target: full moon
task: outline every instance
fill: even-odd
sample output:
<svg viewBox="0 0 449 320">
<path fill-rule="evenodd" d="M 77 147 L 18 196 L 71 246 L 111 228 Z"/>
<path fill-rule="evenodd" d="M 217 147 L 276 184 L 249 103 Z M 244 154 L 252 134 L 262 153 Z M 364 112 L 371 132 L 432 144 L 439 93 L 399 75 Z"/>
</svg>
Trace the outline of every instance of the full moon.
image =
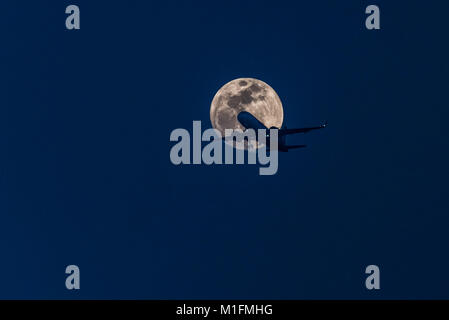
<svg viewBox="0 0 449 320">
<path fill-rule="evenodd" d="M 268 128 L 273 127 L 281 128 L 283 121 L 283 109 L 281 101 L 274 89 L 264 82 L 260 80 L 252 78 L 240 78 L 231 81 L 222 86 L 215 95 L 211 104 L 210 115 L 212 126 L 225 136 L 225 129 L 246 129 L 238 122 L 237 115 L 242 111 L 246 111 L 250 113 Z"/>
</svg>

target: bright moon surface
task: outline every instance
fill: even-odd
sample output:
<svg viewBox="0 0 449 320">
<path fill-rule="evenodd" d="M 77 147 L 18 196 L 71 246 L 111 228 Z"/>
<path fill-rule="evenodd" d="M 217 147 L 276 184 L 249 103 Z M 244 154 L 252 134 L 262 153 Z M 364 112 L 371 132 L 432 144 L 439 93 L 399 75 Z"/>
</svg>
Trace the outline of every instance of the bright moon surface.
<svg viewBox="0 0 449 320">
<path fill-rule="evenodd" d="M 215 129 L 219 130 L 223 137 L 225 134 L 225 129 L 246 129 L 238 122 L 237 115 L 242 111 L 246 111 L 250 113 L 268 128 L 273 127 L 281 128 L 283 121 L 283 109 L 281 101 L 274 89 L 264 82 L 260 80 L 252 78 L 239 78 L 229 82 L 219 89 L 212 101 L 210 111 L 210 117 L 212 125 Z"/>
</svg>

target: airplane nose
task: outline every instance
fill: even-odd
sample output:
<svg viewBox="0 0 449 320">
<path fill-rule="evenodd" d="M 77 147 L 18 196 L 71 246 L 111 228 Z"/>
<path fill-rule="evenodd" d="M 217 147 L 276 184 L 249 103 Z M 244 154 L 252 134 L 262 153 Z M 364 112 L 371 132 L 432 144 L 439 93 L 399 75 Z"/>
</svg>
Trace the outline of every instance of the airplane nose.
<svg viewBox="0 0 449 320">
<path fill-rule="evenodd" d="M 243 111 L 241 112 L 237 115 L 238 122 L 239 121 L 243 126 L 244 124 L 247 112 Z"/>
</svg>

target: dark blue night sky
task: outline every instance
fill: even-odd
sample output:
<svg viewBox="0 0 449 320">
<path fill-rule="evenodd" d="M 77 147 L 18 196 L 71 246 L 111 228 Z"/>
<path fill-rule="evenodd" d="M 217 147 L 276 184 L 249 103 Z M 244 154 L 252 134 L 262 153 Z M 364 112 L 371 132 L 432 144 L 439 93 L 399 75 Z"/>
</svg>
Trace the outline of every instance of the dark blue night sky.
<svg viewBox="0 0 449 320">
<path fill-rule="evenodd" d="M 449 298 L 448 111 L 449 80 L 448 1 L 84 1 L 1 1 L 0 36 L 0 298 L 63 299 L 195 299 L 199 298 L 336 299 Z M 174 166 L 170 161 L 170 132 L 176 128 L 191 128 L 194 119 L 210 127 L 209 110 L 214 93 L 225 83 L 239 77 L 253 77 L 264 81 L 276 90 L 284 105 L 284 123 L 289 127 L 309 126 L 328 120 L 329 128 L 290 139 L 292 143 L 305 143 L 309 147 L 280 155 L 278 174 L 260 177 L 256 165 L 224 166 Z M 68 291 L 65 287 L 65 267 L 71 263 L 81 267 L 81 291 Z M 365 287 L 365 266 L 372 264 L 380 266 L 381 290 L 369 292 Z M 81 30 L 65 30 L 65 7 L 76 3 L 81 9 Z M 368 31 L 365 27 L 365 7 L 377 3 L 381 12 L 381 30 Z"/>
</svg>

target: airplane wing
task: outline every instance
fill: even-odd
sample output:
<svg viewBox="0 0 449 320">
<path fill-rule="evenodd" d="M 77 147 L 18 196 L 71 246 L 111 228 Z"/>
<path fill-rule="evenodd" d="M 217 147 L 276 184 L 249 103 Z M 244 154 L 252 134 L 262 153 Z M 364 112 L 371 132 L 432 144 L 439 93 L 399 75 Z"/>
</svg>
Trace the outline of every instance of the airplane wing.
<svg viewBox="0 0 449 320">
<path fill-rule="evenodd" d="M 324 128 L 327 126 L 327 122 L 326 122 L 319 126 L 303 128 L 291 129 L 280 129 L 279 131 L 279 135 L 286 135 L 300 133 L 306 133 L 310 131 Z"/>
<path fill-rule="evenodd" d="M 289 150 L 290 149 L 304 148 L 308 146 L 306 145 L 290 145 L 288 146 L 285 147 Z"/>
</svg>

